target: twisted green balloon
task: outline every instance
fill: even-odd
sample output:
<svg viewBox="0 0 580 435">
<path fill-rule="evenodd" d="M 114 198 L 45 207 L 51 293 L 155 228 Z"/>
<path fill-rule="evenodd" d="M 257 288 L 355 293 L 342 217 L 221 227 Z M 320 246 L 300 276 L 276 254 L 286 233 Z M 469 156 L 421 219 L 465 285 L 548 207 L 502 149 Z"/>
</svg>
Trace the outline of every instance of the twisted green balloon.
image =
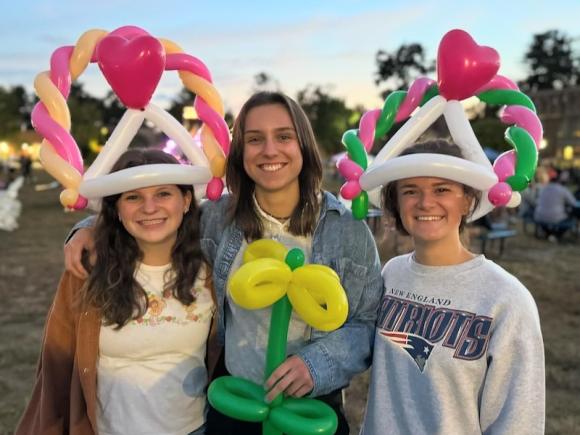
<svg viewBox="0 0 580 435">
<path fill-rule="evenodd" d="M 505 180 L 514 191 L 522 191 L 527 187 L 533 178 L 538 164 L 538 151 L 534 140 L 526 130 L 516 126 L 511 126 L 506 129 L 504 136 L 506 141 L 515 149 L 516 155 L 516 163 L 514 175 L 509 177 Z M 529 97 L 523 93 L 519 91 L 508 89 L 496 89 L 489 90 L 478 95 L 479 100 L 491 105 L 518 105 L 526 107 L 536 113 L 535 105 Z"/>
</svg>

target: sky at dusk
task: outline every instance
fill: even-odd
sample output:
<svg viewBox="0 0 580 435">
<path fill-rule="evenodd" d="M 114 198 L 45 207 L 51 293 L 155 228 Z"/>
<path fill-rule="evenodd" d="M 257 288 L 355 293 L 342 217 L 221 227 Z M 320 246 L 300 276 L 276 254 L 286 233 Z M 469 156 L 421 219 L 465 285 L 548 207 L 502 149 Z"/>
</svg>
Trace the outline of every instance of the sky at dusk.
<svg viewBox="0 0 580 435">
<path fill-rule="evenodd" d="M 500 53 L 502 64 L 499 73 L 516 80 L 526 77 L 523 56 L 534 34 L 553 29 L 562 30 L 575 39 L 574 48 L 580 50 L 580 30 L 578 26 L 580 1 L 539 1 L 515 2 L 415 1 L 294 0 L 286 2 L 264 1 L 149 1 L 103 0 L 96 2 L 80 1 L 22 1 L 3 1 L 3 24 L 0 30 L 0 86 L 24 85 L 30 92 L 36 73 L 48 69 L 51 52 L 62 45 L 74 45 L 81 34 L 90 29 L 111 30 L 129 24 L 141 27 L 154 36 L 170 39 L 180 45 L 185 52 L 203 60 L 212 73 L 215 85 L 223 97 L 227 109 L 235 113 L 252 91 L 255 74 L 265 72 L 279 83 L 281 90 L 292 96 L 310 84 L 324 86 L 333 95 L 345 99 L 349 106 L 361 104 L 367 108 L 381 107 L 380 88 L 374 84 L 375 55 L 378 50 L 395 51 L 401 44 L 418 42 L 426 48 L 428 60 L 434 59 L 439 41 L 446 32 L 454 28 L 465 29 L 479 44 L 493 46 Z M 87 92 L 99 97 L 105 95 L 109 87 L 96 65 L 91 65 L 79 79 Z M 155 94 L 154 101 L 163 106 L 177 95 L 182 85 L 175 72 L 166 72 Z"/>
</svg>

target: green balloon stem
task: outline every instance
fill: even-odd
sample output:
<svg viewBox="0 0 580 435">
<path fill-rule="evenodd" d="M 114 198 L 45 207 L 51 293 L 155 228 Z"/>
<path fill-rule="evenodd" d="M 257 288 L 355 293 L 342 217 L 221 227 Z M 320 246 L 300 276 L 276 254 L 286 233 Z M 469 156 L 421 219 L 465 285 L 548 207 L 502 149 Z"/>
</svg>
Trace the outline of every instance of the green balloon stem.
<svg viewBox="0 0 580 435">
<path fill-rule="evenodd" d="M 287 296 L 284 296 L 273 305 L 272 311 L 266 359 L 265 376 L 266 381 L 276 369 L 284 362 L 286 358 L 287 338 L 290 319 L 292 311 L 292 306 Z M 271 406 L 277 406 L 281 404 L 284 395 L 280 394 L 271 402 Z"/>
<path fill-rule="evenodd" d="M 262 425 L 262 434 L 265 435 L 283 435 L 283 433 L 274 426 L 269 420 L 265 420 Z"/>
</svg>

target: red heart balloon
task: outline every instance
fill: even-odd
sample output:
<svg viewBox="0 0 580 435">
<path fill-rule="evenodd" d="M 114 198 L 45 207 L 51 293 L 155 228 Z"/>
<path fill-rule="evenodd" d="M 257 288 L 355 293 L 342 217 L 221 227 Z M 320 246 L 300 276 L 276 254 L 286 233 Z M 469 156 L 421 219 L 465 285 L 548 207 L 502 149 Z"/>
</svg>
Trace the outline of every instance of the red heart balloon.
<svg viewBox="0 0 580 435">
<path fill-rule="evenodd" d="M 437 63 L 437 69 L 439 93 L 449 100 L 462 100 L 471 96 L 480 88 L 490 81 L 496 74 L 500 66 L 499 54 L 492 47 L 479 46 L 468 33 L 462 30 L 455 29 L 444 35 L 438 48 Z"/>
<path fill-rule="evenodd" d="M 135 37 L 130 39 L 120 36 L 110 34 L 99 42 L 96 51 L 99 67 L 112 89 L 126 107 L 136 109 L 140 109 L 146 106 L 150 100 L 157 86 L 165 68 L 165 52 L 160 42 L 152 36 L 147 35 Z"/>
</svg>

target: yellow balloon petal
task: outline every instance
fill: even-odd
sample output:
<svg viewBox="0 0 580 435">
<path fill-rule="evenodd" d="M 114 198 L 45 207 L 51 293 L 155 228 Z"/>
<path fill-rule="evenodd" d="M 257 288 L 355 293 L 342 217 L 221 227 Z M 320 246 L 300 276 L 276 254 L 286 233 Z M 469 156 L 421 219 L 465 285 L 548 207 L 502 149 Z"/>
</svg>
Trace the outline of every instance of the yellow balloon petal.
<svg viewBox="0 0 580 435">
<path fill-rule="evenodd" d="M 317 329 L 325 331 L 329 331 L 337 329 L 346 321 L 348 313 L 348 301 L 345 293 L 340 283 L 336 278 L 336 274 L 329 271 L 321 271 L 321 267 L 329 268 L 319 265 L 308 265 L 297 269 L 293 273 L 292 280 L 288 289 L 288 297 L 294 309 L 305 322 Z"/>
<path fill-rule="evenodd" d="M 243 265 L 235 272 L 229 281 L 228 286 L 229 292 L 231 297 L 235 303 L 247 309 L 257 309 L 264 308 L 273 304 L 286 294 L 288 283 L 292 277 L 292 271 L 284 262 L 270 258 L 260 258 Z"/>
<path fill-rule="evenodd" d="M 243 255 L 243 262 L 246 263 L 253 261 L 260 258 L 272 258 L 284 262 L 287 254 L 287 249 L 283 244 L 277 241 L 269 239 L 259 239 L 249 244 Z"/>
</svg>

